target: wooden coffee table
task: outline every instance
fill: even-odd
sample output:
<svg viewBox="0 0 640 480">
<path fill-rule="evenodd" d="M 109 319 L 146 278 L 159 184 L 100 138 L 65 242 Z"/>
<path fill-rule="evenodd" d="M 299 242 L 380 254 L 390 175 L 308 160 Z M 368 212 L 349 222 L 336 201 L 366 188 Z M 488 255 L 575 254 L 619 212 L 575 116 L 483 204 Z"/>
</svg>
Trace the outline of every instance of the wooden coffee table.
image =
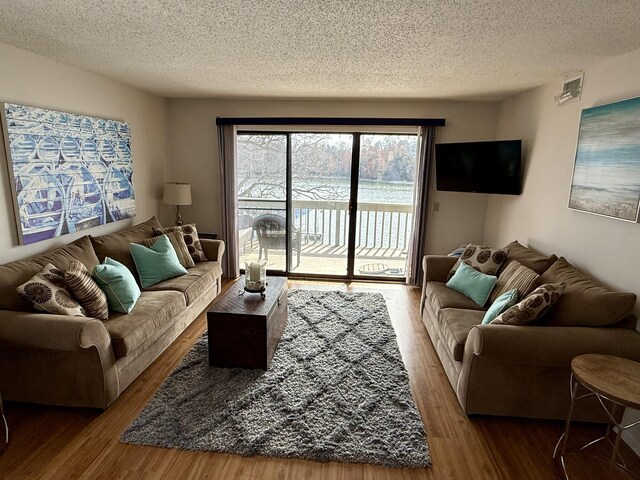
<svg viewBox="0 0 640 480">
<path fill-rule="evenodd" d="M 258 293 L 244 293 L 244 276 L 241 276 L 226 292 L 217 299 L 207 313 L 209 354 L 209 362 L 210 366 L 230 368 L 268 369 L 272 358 L 287 321 L 287 277 L 268 277 L 264 300 Z"/>
</svg>

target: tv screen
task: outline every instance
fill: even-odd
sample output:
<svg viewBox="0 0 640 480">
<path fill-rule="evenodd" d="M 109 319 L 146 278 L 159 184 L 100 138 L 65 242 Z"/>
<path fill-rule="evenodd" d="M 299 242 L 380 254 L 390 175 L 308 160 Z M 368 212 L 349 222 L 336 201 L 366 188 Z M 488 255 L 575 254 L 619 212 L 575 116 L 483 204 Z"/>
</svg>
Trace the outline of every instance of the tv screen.
<svg viewBox="0 0 640 480">
<path fill-rule="evenodd" d="M 451 143 L 436 144 L 436 175 L 437 191 L 447 191 L 486 193 L 519 195 L 521 191 L 521 140 Z"/>
</svg>

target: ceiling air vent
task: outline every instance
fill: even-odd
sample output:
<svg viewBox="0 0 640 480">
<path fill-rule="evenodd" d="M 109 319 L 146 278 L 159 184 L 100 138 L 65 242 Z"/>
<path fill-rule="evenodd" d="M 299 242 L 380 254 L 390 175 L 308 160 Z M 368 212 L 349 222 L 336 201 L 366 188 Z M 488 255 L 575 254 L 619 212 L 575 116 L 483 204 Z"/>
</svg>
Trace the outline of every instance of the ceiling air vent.
<svg viewBox="0 0 640 480">
<path fill-rule="evenodd" d="M 561 94 L 555 97 L 555 100 L 558 105 L 564 105 L 571 102 L 579 100 L 581 96 L 582 86 L 584 75 L 584 71 L 578 74 L 567 78 L 564 81 Z"/>
</svg>

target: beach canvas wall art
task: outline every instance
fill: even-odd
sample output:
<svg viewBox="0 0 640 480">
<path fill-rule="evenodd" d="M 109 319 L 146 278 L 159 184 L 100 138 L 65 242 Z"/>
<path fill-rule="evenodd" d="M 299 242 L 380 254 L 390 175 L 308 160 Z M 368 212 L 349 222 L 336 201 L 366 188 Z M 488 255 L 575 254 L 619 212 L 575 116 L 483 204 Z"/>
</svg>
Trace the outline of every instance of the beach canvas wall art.
<svg viewBox="0 0 640 480">
<path fill-rule="evenodd" d="M 21 105 L 5 103 L 1 111 L 4 143 L 11 180 L 19 240 L 21 244 L 29 244 L 73 232 L 135 216 L 135 197 L 132 179 L 133 173 L 130 126 L 124 122 Z"/>
<path fill-rule="evenodd" d="M 582 110 L 581 120 L 568 208 L 634 222 L 638 221 L 640 198 L 640 97 Z"/>
</svg>

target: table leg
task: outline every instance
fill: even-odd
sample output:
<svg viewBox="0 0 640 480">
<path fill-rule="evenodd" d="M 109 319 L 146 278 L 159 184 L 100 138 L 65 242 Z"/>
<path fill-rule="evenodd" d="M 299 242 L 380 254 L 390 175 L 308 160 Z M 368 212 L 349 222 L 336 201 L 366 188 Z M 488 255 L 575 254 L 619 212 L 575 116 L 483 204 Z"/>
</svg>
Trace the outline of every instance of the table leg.
<svg viewBox="0 0 640 480">
<path fill-rule="evenodd" d="M 570 381 L 571 402 L 565 427 L 565 430 L 558 440 L 553 454 L 553 458 L 556 459 L 559 449 L 560 449 L 559 461 L 565 480 L 569 480 L 564 461 L 564 457 L 571 423 L 576 395 L 579 384 L 578 382 L 574 380 L 573 374 L 571 374 Z M 560 447 L 561 442 L 562 444 L 561 450 Z"/>
<path fill-rule="evenodd" d="M 610 479 L 614 469 L 617 463 L 616 458 L 617 460 L 619 446 L 622 432 L 619 430 L 616 437 L 615 443 L 613 449 L 613 453 L 610 462 L 607 477 L 605 478 Z"/>
<path fill-rule="evenodd" d="M 9 431 L 8 426 L 4 412 L 2 398 L 1 393 L 0 396 L 0 415 L 2 419 L 4 425 L 5 437 L 5 444 L 8 444 L 9 438 Z"/>
</svg>

